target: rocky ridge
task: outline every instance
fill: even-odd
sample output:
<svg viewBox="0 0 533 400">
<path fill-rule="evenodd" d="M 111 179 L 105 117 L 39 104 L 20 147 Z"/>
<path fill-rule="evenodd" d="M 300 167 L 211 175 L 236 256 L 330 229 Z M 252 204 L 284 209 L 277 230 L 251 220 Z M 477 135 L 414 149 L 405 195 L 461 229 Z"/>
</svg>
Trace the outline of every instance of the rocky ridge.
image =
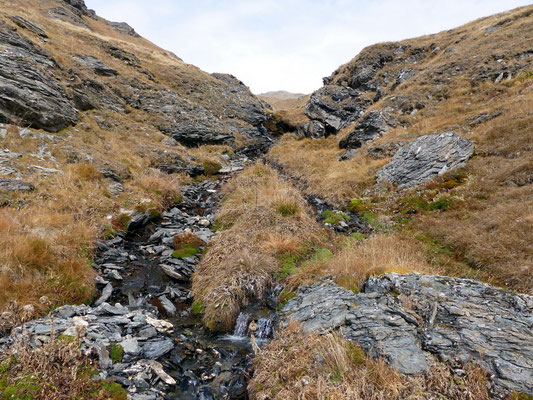
<svg viewBox="0 0 533 400">
<path fill-rule="evenodd" d="M 473 280 L 414 274 L 401 275 L 392 273 L 379 277 L 370 277 L 365 285 L 363 293 L 355 294 L 328 281 L 299 289 L 296 297 L 288 302 L 282 311 L 285 320 L 299 320 L 306 331 L 324 332 L 337 330 L 346 338 L 359 344 L 371 355 L 385 358 L 391 365 L 408 374 L 427 373 L 432 362 L 437 360 L 449 363 L 459 376 L 464 365 L 472 361 L 478 363 L 490 373 L 495 392 L 502 393 L 513 391 L 533 394 L 531 384 L 533 380 L 533 348 L 531 344 L 531 330 L 533 322 L 533 297 L 525 295 L 519 295 Z"/>
</svg>

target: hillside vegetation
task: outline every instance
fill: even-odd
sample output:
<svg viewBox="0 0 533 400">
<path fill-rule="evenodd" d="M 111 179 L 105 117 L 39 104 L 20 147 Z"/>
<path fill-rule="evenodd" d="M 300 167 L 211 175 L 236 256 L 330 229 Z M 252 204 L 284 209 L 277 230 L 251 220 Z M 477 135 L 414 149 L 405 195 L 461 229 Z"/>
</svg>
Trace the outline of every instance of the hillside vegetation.
<svg viewBox="0 0 533 400">
<path fill-rule="evenodd" d="M 45 295 L 52 305 L 90 301 L 94 291 L 91 258 L 96 238 L 109 237 L 126 227 L 132 214 L 149 211 L 156 217 L 157 212 L 180 200 L 179 185 L 197 175 L 215 172 L 206 167 L 233 156 L 235 149 L 262 143 L 266 132 L 262 125 L 268 116 L 263 103 L 252 95 L 246 86 L 230 75 L 206 73 L 142 38 L 129 25 L 112 23 L 97 16 L 80 1 L 54 0 L 32 0 L 24 2 L 1 1 L 0 14 L 0 136 L 0 205 L 0 265 L 0 308 L 10 309 L 9 320 L 17 321 L 17 305 L 31 304 L 39 311 L 47 307 L 38 299 Z M 22 180 L 27 191 L 11 186 Z"/>
<path fill-rule="evenodd" d="M 326 86 L 312 95 L 305 108 L 285 110 L 279 115 L 299 113 L 301 120 L 313 121 L 299 125 L 302 136 L 311 136 L 310 126 L 317 126 L 325 132 L 317 139 L 287 135 L 269 152 L 268 159 L 281 166 L 287 174 L 298 178 L 307 193 L 315 194 L 340 206 L 352 206 L 361 213 L 374 213 L 385 230 L 399 230 L 409 236 L 414 244 L 421 244 L 429 249 L 432 267 L 455 275 L 476 277 L 530 294 L 533 286 L 533 141 L 532 137 L 533 111 L 533 7 L 529 6 L 475 21 L 456 29 L 414 39 L 371 46 L 325 79 Z M 400 147 L 423 135 L 452 131 L 474 141 L 475 155 L 463 168 L 411 189 L 402 190 L 376 183 L 376 172 L 387 163 Z M 338 161 L 346 151 L 339 146 L 352 148 L 350 160 Z M 354 115 L 347 112 L 348 106 L 359 111 Z M 336 95 L 344 99 L 339 103 L 332 100 Z M 366 138 L 368 132 L 375 136 Z"/>
</svg>

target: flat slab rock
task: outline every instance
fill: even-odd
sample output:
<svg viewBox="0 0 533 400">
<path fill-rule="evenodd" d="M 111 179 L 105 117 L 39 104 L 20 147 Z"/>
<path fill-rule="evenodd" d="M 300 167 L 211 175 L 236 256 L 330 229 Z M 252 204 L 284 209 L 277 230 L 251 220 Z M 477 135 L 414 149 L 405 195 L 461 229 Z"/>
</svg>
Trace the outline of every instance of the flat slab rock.
<svg viewBox="0 0 533 400">
<path fill-rule="evenodd" d="M 377 172 L 377 182 L 388 182 L 398 186 L 398 188 L 406 188 L 415 186 L 447 172 L 455 168 L 462 167 L 472 155 L 474 150 L 474 146 L 471 140 L 462 138 L 453 131 L 435 135 L 426 135 L 419 138 L 411 143 L 400 149 L 384 167 Z"/>
<path fill-rule="evenodd" d="M 435 359 L 450 362 L 452 366 L 462 365 L 472 360 L 488 371 L 498 392 L 516 391 L 533 395 L 533 297 L 514 293 L 474 280 L 415 274 L 388 274 L 380 277 L 371 277 L 365 285 L 364 293 L 355 294 L 328 281 L 300 289 L 295 298 L 289 301 L 282 311 L 284 321 L 297 320 L 303 324 L 304 330 L 321 332 L 337 330 L 347 339 L 359 343 L 370 355 L 382 357 L 390 364 L 406 374 L 426 373 Z"/>
</svg>

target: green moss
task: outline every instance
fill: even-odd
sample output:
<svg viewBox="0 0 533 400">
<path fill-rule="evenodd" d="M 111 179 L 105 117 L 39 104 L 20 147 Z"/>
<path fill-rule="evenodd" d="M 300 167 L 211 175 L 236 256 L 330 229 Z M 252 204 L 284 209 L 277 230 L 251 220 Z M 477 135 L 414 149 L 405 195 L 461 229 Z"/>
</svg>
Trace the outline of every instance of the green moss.
<svg viewBox="0 0 533 400">
<path fill-rule="evenodd" d="M 366 239 L 366 235 L 360 232 L 354 232 L 350 234 L 350 238 L 351 237 L 357 240 L 362 240 Z"/>
<path fill-rule="evenodd" d="M 347 342 L 347 351 L 350 357 L 350 358 L 355 365 L 359 365 L 364 364 L 366 360 L 366 356 L 364 352 L 360 347 L 355 344 L 351 342 Z"/>
<path fill-rule="evenodd" d="M 60 335 L 59 335 L 57 339 L 63 341 L 70 342 L 68 343 L 73 343 L 75 340 L 75 338 L 76 337 L 72 336 L 62 334 Z"/>
<path fill-rule="evenodd" d="M 316 248 L 312 257 L 311 261 L 320 262 L 324 262 L 334 257 L 333 253 L 328 249 L 323 247 L 320 247 Z"/>
<path fill-rule="evenodd" d="M 222 170 L 222 165 L 219 163 L 215 161 L 205 161 L 203 164 L 204 172 L 205 170 L 205 175 L 210 176 L 215 175 L 221 168 Z"/>
<path fill-rule="evenodd" d="M 191 257 L 199 253 L 200 253 L 200 249 L 197 247 L 189 247 L 187 246 L 173 252 L 172 255 L 173 258 L 184 258 Z"/>
<path fill-rule="evenodd" d="M 212 225 L 212 230 L 215 231 L 222 231 L 228 229 L 232 227 L 234 223 L 234 221 L 227 217 L 224 218 L 220 217 L 216 219 Z"/>
<path fill-rule="evenodd" d="M 195 315 L 199 315 L 204 313 L 205 308 L 201 300 L 195 300 L 192 304 L 192 313 Z"/>
<path fill-rule="evenodd" d="M 436 200 L 428 204 L 428 210 L 430 211 L 434 211 L 438 210 L 443 211 L 447 210 L 454 202 L 454 200 L 446 197 L 445 196 L 441 196 Z"/>
<path fill-rule="evenodd" d="M 384 228 L 383 227 L 376 214 L 369 212 L 365 212 L 367 213 L 363 213 L 362 217 L 365 223 L 371 226 L 375 229 L 377 230 L 381 230 Z"/>
<path fill-rule="evenodd" d="M 127 393 L 123 387 L 119 384 L 114 382 L 104 382 L 102 386 L 108 392 L 111 397 L 112 400 L 126 400 L 128 397 Z"/>
<path fill-rule="evenodd" d="M 17 377 L 15 382 L 11 384 L 7 384 L 7 380 L 5 378 L 1 379 L 0 388 L 1 389 L 0 400 L 11 400 L 15 399 L 20 400 L 33 400 L 41 390 L 41 388 L 34 377 L 24 376 L 22 377 Z"/>
<path fill-rule="evenodd" d="M 371 203 L 373 202 L 369 199 L 365 199 L 355 198 L 356 199 L 352 199 L 346 208 L 347 209 L 355 213 L 361 213 L 370 211 L 372 207 Z"/>
<path fill-rule="evenodd" d="M 322 218 L 324 218 L 324 223 L 330 224 L 332 225 L 336 225 L 341 222 L 341 221 L 346 222 L 350 220 L 350 217 L 344 213 L 340 212 L 335 212 L 328 210 L 322 212 Z"/>
<path fill-rule="evenodd" d="M 283 290 L 280 294 L 277 300 L 277 310 L 280 311 L 286 305 L 289 300 L 295 297 L 296 297 L 296 293 L 289 291 L 287 291 Z"/>
<path fill-rule="evenodd" d="M 115 363 L 117 363 L 122 362 L 124 354 L 124 351 L 121 345 L 115 342 L 111 342 L 109 348 L 109 355 L 111 360 Z"/>
<path fill-rule="evenodd" d="M 284 279 L 301 271 L 297 264 L 302 258 L 302 256 L 298 256 L 290 254 L 285 254 L 279 257 L 279 258 L 282 265 L 281 270 L 276 274 L 276 278 L 280 280 Z"/>
</svg>

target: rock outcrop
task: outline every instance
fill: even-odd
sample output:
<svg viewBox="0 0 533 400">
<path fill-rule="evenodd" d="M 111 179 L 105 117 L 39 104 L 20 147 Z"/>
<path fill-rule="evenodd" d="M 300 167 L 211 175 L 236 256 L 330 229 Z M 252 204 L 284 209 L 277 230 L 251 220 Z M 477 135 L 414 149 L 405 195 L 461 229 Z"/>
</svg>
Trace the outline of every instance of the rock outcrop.
<svg viewBox="0 0 533 400">
<path fill-rule="evenodd" d="M 0 178 L 0 193 L 2 190 L 14 192 L 16 191 L 21 192 L 29 192 L 35 190 L 35 188 L 33 184 L 21 180 L 5 178 Z"/>
<path fill-rule="evenodd" d="M 463 365 L 469 362 L 476 362 L 489 372 L 497 391 L 504 392 L 516 391 L 533 394 L 533 333 L 533 297 L 525 295 L 520 295 L 473 280 L 414 274 L 401 275 L 392 273 L 379 277 L 370 277 L 364 288 L 364 293 L 355 294 L 328 281 L 300 289 L 295 298 L 289 301 L 283 310 L 285 321 L 293 319 L 301 322 L 305 330 L 322 332 L 336 330 L 349 340 L 359 343 L 370 355 L 381 357 L 405 374 L 416 374 L 428 371 L 431 363 L 437 360 L 447 362 L 460 374 Z"/>
<path fill-rule="evenodd" d="M 329 85 L 325 86 L 314 93 L 311 97 L 306 106 L 305 113 L 312 121 L 303 127 L 305 136 L 316 138 L 324 137 L 337 132 L 348 125 L 363 114 L 370 102 L 353 89 L 340 86 Z"/>
<path fill-rule="evenodd" d="M 355 149 L 361 147 L 363 143 L 377 139 L 390 129 L 398 126 L 398 122 L 395 116 L 386 110 L 372 110 L 365 114 L 354 130 L 350 134 L 340 141 L 339 146 L 346 149 Z"/>
<path fill-rule="evenodd" d="M 57 64 L 45 51 L 24 37 L 12 31 L 6 25 L 0 25 L 0 122 L 13 123 L 54 131 L 58 131 L 77 122 L 78 116 L 76 109 L 64 90 L 57 82 L 54 75 Z"/>
<path fill-rule="evenodd" d="M 378 182 L 388 182 L 395 185 L 399 188 L 406 188 L 415 186 L 447 172 L 455 168 L 462 167 L 472 155 L 474 150 L 474 146 L 471 140 L 462 138 L 454 132 L 449 132 L 436 135 L 426 135 L 421 137 L 400 149 L 384 167 L 378 171 L 377 176 Z"/>
</svg>

